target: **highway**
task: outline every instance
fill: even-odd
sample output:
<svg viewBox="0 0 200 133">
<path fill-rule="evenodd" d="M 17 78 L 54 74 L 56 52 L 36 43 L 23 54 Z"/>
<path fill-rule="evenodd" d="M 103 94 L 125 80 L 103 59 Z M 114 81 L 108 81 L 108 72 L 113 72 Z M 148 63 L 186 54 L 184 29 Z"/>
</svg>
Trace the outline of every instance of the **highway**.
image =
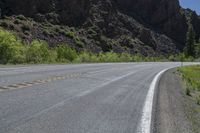
<svg viewBox="0 0 200 133">
<path fill-rule="evenodd" d="M 154 94 L 155 93 L 149 94 L 153 80 L 157 80 L 155 78 L 157 74 L 166 69 L 174 67 L 180 66 L 180 63 L 110 63 L 106 64 L 92 64 L 70 65 L 44 65 L 38 66 L 16 67 L 0 68 L 0 133 L 148 133 L 150 129 L 144 130 L 142 128 L 150 126 L 148 122 L 144 124 L 145 114 L 150 118 L 153 113 L 147 108 L 151 109 L 151 99 Z M 150 107 L 145 108 L 145 104 Z"/>
</svg>

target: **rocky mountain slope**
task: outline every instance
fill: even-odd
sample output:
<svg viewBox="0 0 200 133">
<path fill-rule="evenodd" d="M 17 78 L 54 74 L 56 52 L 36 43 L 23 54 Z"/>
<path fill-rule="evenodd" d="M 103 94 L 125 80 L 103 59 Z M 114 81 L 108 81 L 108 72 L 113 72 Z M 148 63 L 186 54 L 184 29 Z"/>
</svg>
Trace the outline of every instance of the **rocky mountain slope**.
<svg viewBox="0 0 200 133">
<path fill-rule="evenodd" d="M 82 50 L 86 49 L 95 53 L 103 51 L 126 52 L 133 54 L 141 54 L 147 56 L 153 56 L 175 54 L 180 52 L 184 46 L 188 24 L 187 14 L 185 10 L 181 10 L 178 0 L 41 0 L 0 0 L 1 15 L 0 26 L 14 32 L 25 41 L 29 41 L 36 39 L 46 40 L 51 46 L 55 46 L 65 42 L 78 50 Z M 188 11 L 190 15 L 189 16 L 196 32 L 197 38 L 200 36 L 200 17 L 191 11 Z"/>
</svg>

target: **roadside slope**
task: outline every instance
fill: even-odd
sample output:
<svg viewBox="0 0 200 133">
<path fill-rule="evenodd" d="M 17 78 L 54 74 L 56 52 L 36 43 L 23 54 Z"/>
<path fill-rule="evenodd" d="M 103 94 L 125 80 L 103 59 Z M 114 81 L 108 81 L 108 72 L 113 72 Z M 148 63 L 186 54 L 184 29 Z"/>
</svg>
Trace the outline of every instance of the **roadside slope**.
<svg viewBox="0 0 200 133">
<path fill-rule="evenodd" d="M 172 69 L 167 72 L 162 76 L 158 85 L 158 92 L 156 99 L 156 103 L 155 103 L 157 106 L 155 110 L 154 126 L 153 132 L 156 133 L 197 133 L 199 132 L 192 121 L 191 120 L 196 117 L 194 117 L 194 113 L 195 105 L 189 98 L 185 96 L 184 91 L 184 86 L 180 76 L 179 75 L 175 73 L 177 69 Z"/>
</svg>

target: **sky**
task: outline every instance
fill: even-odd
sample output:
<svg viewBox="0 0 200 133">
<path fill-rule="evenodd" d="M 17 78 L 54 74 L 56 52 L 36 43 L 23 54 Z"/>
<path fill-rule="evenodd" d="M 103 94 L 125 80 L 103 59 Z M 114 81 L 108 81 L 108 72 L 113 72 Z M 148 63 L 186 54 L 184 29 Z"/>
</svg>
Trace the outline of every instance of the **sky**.
<svg viewBox="0 0 200 133">
<path fill-rule="evenodd" d="M 189 8 L 196 11 L 198 15 L 199 14 L 200 16 L 200 0 L 179 0 L 182 7 L 185 8 Z"/>
</svg>

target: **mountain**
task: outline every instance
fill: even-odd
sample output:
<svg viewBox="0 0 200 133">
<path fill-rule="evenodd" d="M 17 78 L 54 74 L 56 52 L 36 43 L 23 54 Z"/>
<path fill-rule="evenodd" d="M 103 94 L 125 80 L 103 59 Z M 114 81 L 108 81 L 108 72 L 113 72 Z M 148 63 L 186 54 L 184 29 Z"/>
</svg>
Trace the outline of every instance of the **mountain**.
<svg viewBox="0 0 200 133">
<path fill-rule="evenodd" d="M 128 52 L 132 54 L 141 54 L 145 56 L 158 56 L 162 55 L 165 56 L 172 54 L 176 54 L 183 50 L 189 22 L 191 23 L 195 30 L 198 39 L 200 35 L 200 17 L 194 12 L 190 10 L 186 10 L 181 8 L 178 0 L 33 0 L 0 0 L 1 15 L 0 26 L 4 28 L 12 31 L 25 41 L 29 42 L 34 39 L 46 40 L 52 48 L 62 43 L 65 43 L 75 48 L 80 51 L 85 49 L 97 53 L 103 51 L 103 52 L 112 51 L 121 53 L 122 52 Z"/>
</svg>

